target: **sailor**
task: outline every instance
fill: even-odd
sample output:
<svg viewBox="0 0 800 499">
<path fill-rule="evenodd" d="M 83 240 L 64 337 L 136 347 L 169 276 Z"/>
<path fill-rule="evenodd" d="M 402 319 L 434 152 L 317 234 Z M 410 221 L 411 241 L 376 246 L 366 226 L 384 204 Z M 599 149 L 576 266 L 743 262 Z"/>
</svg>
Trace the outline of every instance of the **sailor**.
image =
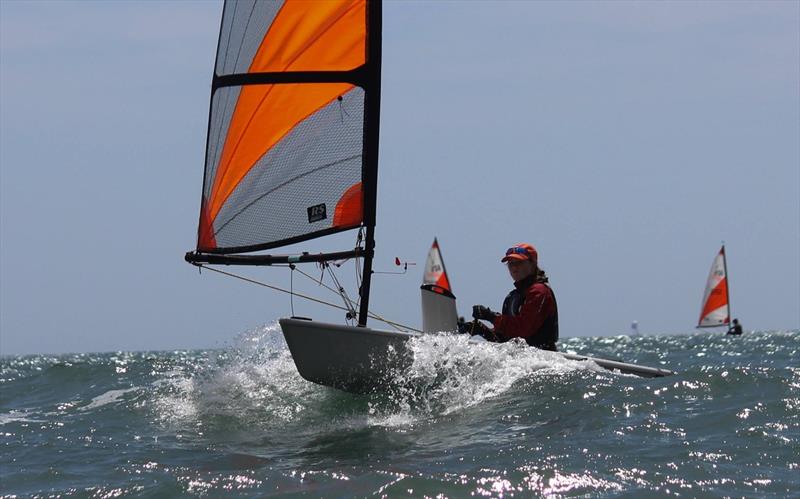
<svg viewBox="0 0 800 499">
<path fill-rule="evenodd" d="M 558 339 L 558 316 L 556 299 L 545 274 L 538 266 L 538 253 L 532 245 L 525 243 L 520 243 L 508 249 L 501 261 L 507 264 L 509 273 L 514 282 L 514 288 L 503 301 L 502 314 L 495 313 L 485 306 L 477 305 L 473 307 L 474 324 L 465 324 L 461 329 L 471 329 L 472 334 L 480 334 L 490 341 L 504 342 L 516 337 L 522 338 L 530 345 L 541 349 L 557 351 L 556 343 Z M 490 322 L 493 328 L 483 325 L 478 319 Z"/>
<path fill-rule="evenodd" d="M 728 335 L 741 335 L 743 332 L 742 326 L 739 324 L 738 319 L 734 318 L 732 324 L 727 332 Z"/>
</svg>

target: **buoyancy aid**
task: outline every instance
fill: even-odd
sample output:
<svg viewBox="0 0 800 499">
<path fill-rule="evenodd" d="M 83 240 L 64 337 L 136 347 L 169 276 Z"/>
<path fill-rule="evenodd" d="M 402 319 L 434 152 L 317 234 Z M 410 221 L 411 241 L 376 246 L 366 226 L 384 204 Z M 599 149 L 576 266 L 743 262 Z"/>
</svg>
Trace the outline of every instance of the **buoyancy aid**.
<svg viewBox="0 0 800 499">
<path fill-rule="evenodd" d="M 529 345 L 542 349 L 556 351 L 556 343 L 559 336 L 557 304 L 554 293 L 547 283 L 547 278 L 541 273 L 537 275 L 532 275 L 515 283 L 515 288 L 508 294 L 503 303 L 502 314 L 493 321 L 496 333 L 504 339 L 509 339 L 513 337 L 523 337 Z M 531 306 L 523 312 L 527 315 L 522 318 L 523 306 L 530 301 Z"/>
</svg>

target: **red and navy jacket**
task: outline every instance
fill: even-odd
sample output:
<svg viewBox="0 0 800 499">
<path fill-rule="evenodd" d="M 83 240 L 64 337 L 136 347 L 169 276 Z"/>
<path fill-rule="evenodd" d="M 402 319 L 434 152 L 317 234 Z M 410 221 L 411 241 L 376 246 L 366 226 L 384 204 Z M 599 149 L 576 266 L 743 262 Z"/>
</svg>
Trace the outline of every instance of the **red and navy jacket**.
<svg viewBox="0 0 800 499">
<path fill-rule="evenodd" d="M 546 279 L 537 279 L 536 275 L 532 275 L 515 283 L 515 287 L 504 300 L 502 314 L 498 314 L 493 321 L 495 335 L 499 341 L 506 341 L 515 337 L 523 338 L 530 345 L 541 349 L 557 351 L 556 343 L 558 339 L 558 315 L 556 299 L 552 290 L 546 283 Z"/>
</svg>

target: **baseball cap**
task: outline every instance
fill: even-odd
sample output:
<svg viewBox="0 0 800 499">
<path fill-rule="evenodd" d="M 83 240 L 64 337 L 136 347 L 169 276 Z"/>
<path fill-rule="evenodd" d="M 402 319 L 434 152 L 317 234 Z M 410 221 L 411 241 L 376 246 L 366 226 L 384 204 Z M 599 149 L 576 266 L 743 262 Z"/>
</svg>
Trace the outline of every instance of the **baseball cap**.
<svg viewBox="0 0 800 499">
<path fill-rule="evenodd" d="M 509 248 L 500 262 L 506 262 L 511 259 L 518 260 L 530 260 L 535 264 L 538 262 L 538 254 L 536 250 L 532 245 L 525 243 L 519 243 Z"/>
</svg>

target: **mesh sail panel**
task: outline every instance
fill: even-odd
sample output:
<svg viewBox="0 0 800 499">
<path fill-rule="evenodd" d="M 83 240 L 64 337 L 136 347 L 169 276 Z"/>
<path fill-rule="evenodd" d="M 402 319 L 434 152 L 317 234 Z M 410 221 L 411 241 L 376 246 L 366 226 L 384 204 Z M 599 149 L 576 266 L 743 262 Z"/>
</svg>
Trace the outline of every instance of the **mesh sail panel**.
<svg viewBox="0 0 800 499">
<path fill-rule="evenodd" d="M 364 221 L 365 135 L 366 105 L 369 86 L 357 78 L 355 70 L 367 67 L 367 0 L 331 0 L 323 2 L 242 0 L 226 2 L 223 12 L 210 113 L 198 245 L 200 252 L 229 253 L 271 248 L 359 226 Z"/>
<path fill-rule="evenodd" d="M 240 0 L 226 3 L 224 9 L 215 69 L 217 75 L 244 73 L 249 71 L 256 53 L 269 28 L 284 2 L 278 1 L 270 1 Z"/>
<path fill-rule="evenodd" d="M 342 100 L 335 99 L 303 121 L 257 161 L 238 184 L 214 220 L 214 228 L 217 245 L 221 247 L 252 246 L 268 241 L 280 241 L 333 228 L 335 222 L 348 222 L 340 217 L 336 220 L 336 208 L 345 209 L 348 201 L 345 195 L 361 183 L 362 169 L 364 102 L 364 91 L 357 86 L 341 96 Z M 359 225 L 362 220 L 360 216 L 343 225 L 343 229 Z"/>
</svg>

